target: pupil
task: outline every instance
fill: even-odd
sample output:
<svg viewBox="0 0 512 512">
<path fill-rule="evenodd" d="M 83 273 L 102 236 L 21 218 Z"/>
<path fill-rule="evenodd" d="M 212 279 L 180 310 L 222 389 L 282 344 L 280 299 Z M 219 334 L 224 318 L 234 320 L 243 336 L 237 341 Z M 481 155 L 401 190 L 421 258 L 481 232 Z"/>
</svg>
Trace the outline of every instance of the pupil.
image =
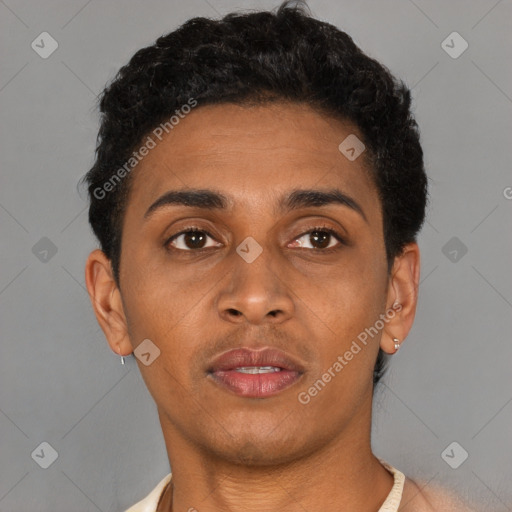
<svg viewBox="0 0 512 512">
<path fill-rule="evenodd" d="M 319 231 L 315 231 L 311 233 L 310 238 L 311 243 L 315 246 L 315 244 L 321 246 L 316 248 L 323 248 L 328 247 L 329 243 L 330 234 L 326 232 Z"/>
<path fill-rule="evenodd" d="M 192 232 L 185 233 L 185 244 L 190 248 L 201 248 L 205 241 L 205 237 L 204 234 L 198 231 L 190 231 Z"/>
</svg>

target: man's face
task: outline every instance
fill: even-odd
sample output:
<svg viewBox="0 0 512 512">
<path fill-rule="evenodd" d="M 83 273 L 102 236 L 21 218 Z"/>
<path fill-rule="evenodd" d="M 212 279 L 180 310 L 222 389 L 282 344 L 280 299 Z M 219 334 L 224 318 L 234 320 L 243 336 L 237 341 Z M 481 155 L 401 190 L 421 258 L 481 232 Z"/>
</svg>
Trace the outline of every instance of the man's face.
<svg viewBox="0 0 512 512">
<path fill-rule="evenodd" d="M 160 349 L 160 354 L 148 367 L 138 362 L 141 373 L 157 405 L 164 430 L 170 438 L 183 438 L 224 459 L 262 465 L 287 461 L 318 450 L 338 435 L 366 424 L 371 404 L 373 367 L 378 351 L 380 332 L 351 359 L 313 396 L 307 392 L 350 348 L 357 335 L 374 324 L 387 307 L 388 276 L 383 236 L 381 205 L 362 156 L 351 162 L 337 147 L 348 135 L 359 133 L 353 126 L 327 118 L 305 106 L 278 104 L 249 108 L 226 104 L 196 108 L 153 148 L 135 169 L 123 227 L 120 274 L 121 294 L 129 338 L 134 349 L 147 338 Z M 288 386 L 268 393 L 269 374 L 251 375 L 230 372 L 236 387 L 256 389 L 256 393 L 237 392 L 221 383 L 211 372 L 213 359 L 231 350 L 242 347 L 257 350 L 267 347 L 281 350 L 301 367 L 299 374 L 292 373 Z M 150 206 L 169 191 L 207 190 L 226 197 L 225 208 L 162 202 L 146 215 Z M 335 201 L 323 204 L 297 199 L 291 206 L 286 200 L 292 193 L 303 190 L 326 192 L 338 191 L 349 199 L 348 205 Z M 262 388 L 246 383 L 262 381 Z"/>
</svg>

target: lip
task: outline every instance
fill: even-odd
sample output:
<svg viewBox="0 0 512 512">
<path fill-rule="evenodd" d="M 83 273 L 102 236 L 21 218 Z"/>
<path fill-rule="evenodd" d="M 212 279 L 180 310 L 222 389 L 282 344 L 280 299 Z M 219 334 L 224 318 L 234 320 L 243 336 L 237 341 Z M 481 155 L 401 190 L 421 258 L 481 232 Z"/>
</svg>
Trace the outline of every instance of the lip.
<svg viewBox="0 0 512 512">
<path fill-rule="evenodd" d="M 304 367 L 296 360 L 281 350 L 267 347 L 259 350 L 244 348 L 234 349 L 224 353 L 214 359 L 207 373 L 212 377 L 214 381 L 238 395 L 249 398 L 263 398 L 273 396 L 291 386 L 298 381 L 304 372 Z M 237 368 L 246 367 L 264 367 L 271 366 L 281 368 L 278 372 L 255 374 L 238 373 Z"/>
</svg>

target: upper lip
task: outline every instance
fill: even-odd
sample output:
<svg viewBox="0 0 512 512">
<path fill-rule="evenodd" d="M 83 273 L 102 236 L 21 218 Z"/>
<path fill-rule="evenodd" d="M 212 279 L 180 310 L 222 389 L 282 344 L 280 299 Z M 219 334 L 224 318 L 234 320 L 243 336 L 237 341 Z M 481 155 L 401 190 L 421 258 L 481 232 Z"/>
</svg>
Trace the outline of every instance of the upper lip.
<svg viewBox="0 0 512 512">
<path fill-rule="evenodd" d="M 212 362 L 209 368 L 209 372 L 224 371 L 231 370 L 242 367 L 253 367 L 272 366 L 300 373 L 304 373 L 304 367 L 297 361 L 283 351 L 273 348 L 267 347 L 263 349 L 257 350 L 242 347 L 242 348 L 233 349 L 223 353 L 215 358 Z"/>
</svg>

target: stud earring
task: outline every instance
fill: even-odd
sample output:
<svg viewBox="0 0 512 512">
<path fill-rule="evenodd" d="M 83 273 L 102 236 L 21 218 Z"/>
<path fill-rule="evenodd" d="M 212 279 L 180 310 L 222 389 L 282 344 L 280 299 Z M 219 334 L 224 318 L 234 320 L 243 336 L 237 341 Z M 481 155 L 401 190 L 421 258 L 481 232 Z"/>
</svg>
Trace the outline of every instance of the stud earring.
<svg viewBox="0 0 512 512">
<path fill-rule="evenodd" d="M 396 338 L 393 338 L 394 345 L 395 351 L 395 353 L 399 350 L 400 346 L 400 340 Z"/>
</svg>

